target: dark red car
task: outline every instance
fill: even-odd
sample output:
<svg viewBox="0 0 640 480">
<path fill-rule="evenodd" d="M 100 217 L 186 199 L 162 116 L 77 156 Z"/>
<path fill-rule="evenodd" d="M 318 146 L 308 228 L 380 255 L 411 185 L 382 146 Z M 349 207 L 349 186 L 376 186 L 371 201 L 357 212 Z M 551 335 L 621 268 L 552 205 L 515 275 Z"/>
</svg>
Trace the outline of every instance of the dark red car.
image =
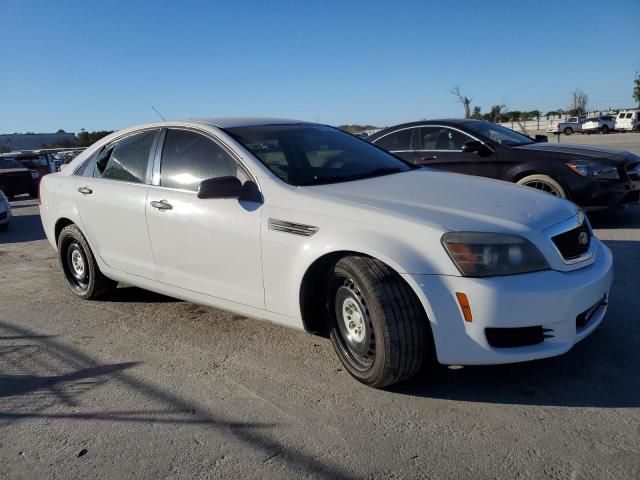
<svg viewBox="0 0 640 480">
<path fill-rule="evenodd" d="M 548 192 L 562 198 L 568 198 L 587 210 L 595 210 L 628 206 L 640 203 L 640 156 L 626 151 L 593 146 L 549 143 L 546 136 L 538 136 L 534 139 L 491 122 L 467 119 L 421 121 L 399 125 L 379 131 L 368 137 L 368 141 L 413 164 L 459 173 L 482 176 L 516 183 Z"/>
</svg>

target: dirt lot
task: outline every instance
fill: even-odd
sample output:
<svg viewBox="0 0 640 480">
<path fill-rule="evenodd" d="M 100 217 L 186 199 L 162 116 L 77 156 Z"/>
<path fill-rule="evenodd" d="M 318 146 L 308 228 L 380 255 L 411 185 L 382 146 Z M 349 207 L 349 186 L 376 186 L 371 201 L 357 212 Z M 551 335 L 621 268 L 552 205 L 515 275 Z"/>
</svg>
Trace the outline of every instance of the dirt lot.
<svg viewBox="0 0 640 480">
<path fill-rule="evenodd" d="M 616 273 L 609 313 L 602 328 L 563 357 L 525 364 L 457 369 L 435 368 L 418 378 L 387 391 L 378 391 L 356 384 L 340 366 L 327 340 L 124 286 L 107 301 L 82 302 L 67 290 L 55 254 L 43 236 L 36 204 L 29 200 L 13 202 L 15 217 L 10 230 L 0 234 L 0 478 L 295 478 L 546 478 L 563 479 L 640 478 L 640 276 L 640 209 L 592 218 L 598 236 L 614 251 Z M 573 136 L 570 141 L 628 142 L 633 135 Z M 636 144 L 630 147 L 640 151 L 640 135 L 634 135 Z"/>
</svg>

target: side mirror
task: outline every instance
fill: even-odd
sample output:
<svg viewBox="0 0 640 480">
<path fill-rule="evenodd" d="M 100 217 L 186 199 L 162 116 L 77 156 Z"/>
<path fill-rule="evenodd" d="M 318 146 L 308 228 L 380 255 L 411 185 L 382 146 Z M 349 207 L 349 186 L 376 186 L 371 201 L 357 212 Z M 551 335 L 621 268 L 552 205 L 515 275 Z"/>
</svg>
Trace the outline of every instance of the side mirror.
<svg viewBox="0 0 640 480">
<path fill-rule="evenodd" d="M 535 135 L 534 141 L 537 143 L 545 143 L 549 141 L 548 136 L 546 135 Z"/>
<path fill-rule="evenodd" d="M 486 155 L 491 152 L 489 148 L 481 142 L 476 140 L 465 142 L 462 146 L 462 151 L 466 153 L 477 153 L 480 155 Z"/>
<path fill-rule="evenodd" d="M 247 181 L 243 185 L 237 177 L 231 176 L 224 176 L 207 179 L 202 181 L 199 186 L 197 196 L 201 199 L 232 198 L 236 198 L 240 200 L 256 202 L 262 203 L 262 196 L 256 184 L 252 181 Z"/>
</svg>

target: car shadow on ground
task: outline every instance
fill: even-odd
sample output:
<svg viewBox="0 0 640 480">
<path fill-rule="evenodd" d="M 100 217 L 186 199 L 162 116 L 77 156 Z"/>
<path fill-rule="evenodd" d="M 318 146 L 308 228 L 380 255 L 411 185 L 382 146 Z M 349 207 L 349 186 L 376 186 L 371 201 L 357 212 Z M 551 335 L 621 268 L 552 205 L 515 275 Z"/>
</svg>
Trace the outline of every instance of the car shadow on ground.
<svg viewBox="0 0 640 480">
<path fill-rule="evenodd" d="M 178 386 L 174 389 L 164 388 L 144 380 L 136 369 L 143 366 L 137 361 L 103 364 L 79 348 L 68 344 L 69 340 L 29 329 L 0 320 L 0 423 L 11 423 L 34 419 L 46 422 L 90 422 L 94 425 L 118 423 L 168 425 L 175 429 L 180 425 L 200 425 L 207 431 L 214 431 L 234 442 L 248 445 L 268 459 L 276 457 L 289 471 L 290 477 L 355 478 L 338 466 L 299 449 L 285 446 L 274 431 L 278 424 L 249 422 L 244 419 L 231 420 L 222 405 L 219 413 L 214 412 L 217 406 L 199 403 L 188 398 L 189 392 Z M 108 383 L 110 390 L 106 408 L 95 408 L 96 389 Z M 133 398 L 139 399 L 134 403 L 145 407 L 127 408 Z"/>
<path fill-rule="evenodd" d="M 166 303 L 181 302 L 182 300 L 167 296 L 137 287 L 125 286 L 119 286 L 116 290 L 112 291 L 100 298 L 100 301 L 104 302 L 129 303 Z"/>
<path fill-rule="evenodd" d="M 566 354 L 553 358 L 517 364 L 488 366 L 474 366 L 457 369 L 431 365 L 426 368 L 425 372 L 410 380 L 389 389 L 400 394 L 461 401 L 507 404 L 520 404 L 546 406 L 594 407 L 607 408 L 628 408 L 640 406 L 640 314 L 640 299 L 638 277 L 640 266 L 640 242 L 628 241 L 605 241 L 614 254 L 614 268 L 616 279 L 610 293 L 608 311 L 603 323 L 594 333 L 576 345 Z M 630 282 L 624 279 L 637 279 Z"/>
<path fill-rule="evenodd" d="M 0 230 L 0 245 L 4 244 L 28 242 L 42 240 L 46 238 L 42 225 L 41 219 L 39 214 L 31 215 L 14 215 L 11 219 L 8 228 Z"/>
</svg>

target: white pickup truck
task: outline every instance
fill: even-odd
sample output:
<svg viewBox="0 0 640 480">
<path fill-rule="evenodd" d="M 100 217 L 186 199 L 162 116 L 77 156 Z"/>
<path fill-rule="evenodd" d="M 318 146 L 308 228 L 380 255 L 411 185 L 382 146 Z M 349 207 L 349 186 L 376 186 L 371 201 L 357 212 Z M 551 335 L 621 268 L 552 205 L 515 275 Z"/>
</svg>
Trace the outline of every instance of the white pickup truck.
<svg viewBox="0 0 640 480">
<path fill-rule="evenodd" d="M 616 117 L 613 115 L 603 115 L 605 116 L 593 117 L 588 118 L 582 125 L 582 132 L 588 134 L 595 133 L 599 133 L 606 134 L 614 130 L 616 125 Z"/>
<path fill-rule="evenodd" d="M 570 118 L 552 123 L 547 130 L 547 132 L 552 133 L 563 133 L 566 135 L 570 135 L 574 133 L 582 131 L 582 125 L 584 121 L 584 117 L 570 117 Z"/>
</svg>

